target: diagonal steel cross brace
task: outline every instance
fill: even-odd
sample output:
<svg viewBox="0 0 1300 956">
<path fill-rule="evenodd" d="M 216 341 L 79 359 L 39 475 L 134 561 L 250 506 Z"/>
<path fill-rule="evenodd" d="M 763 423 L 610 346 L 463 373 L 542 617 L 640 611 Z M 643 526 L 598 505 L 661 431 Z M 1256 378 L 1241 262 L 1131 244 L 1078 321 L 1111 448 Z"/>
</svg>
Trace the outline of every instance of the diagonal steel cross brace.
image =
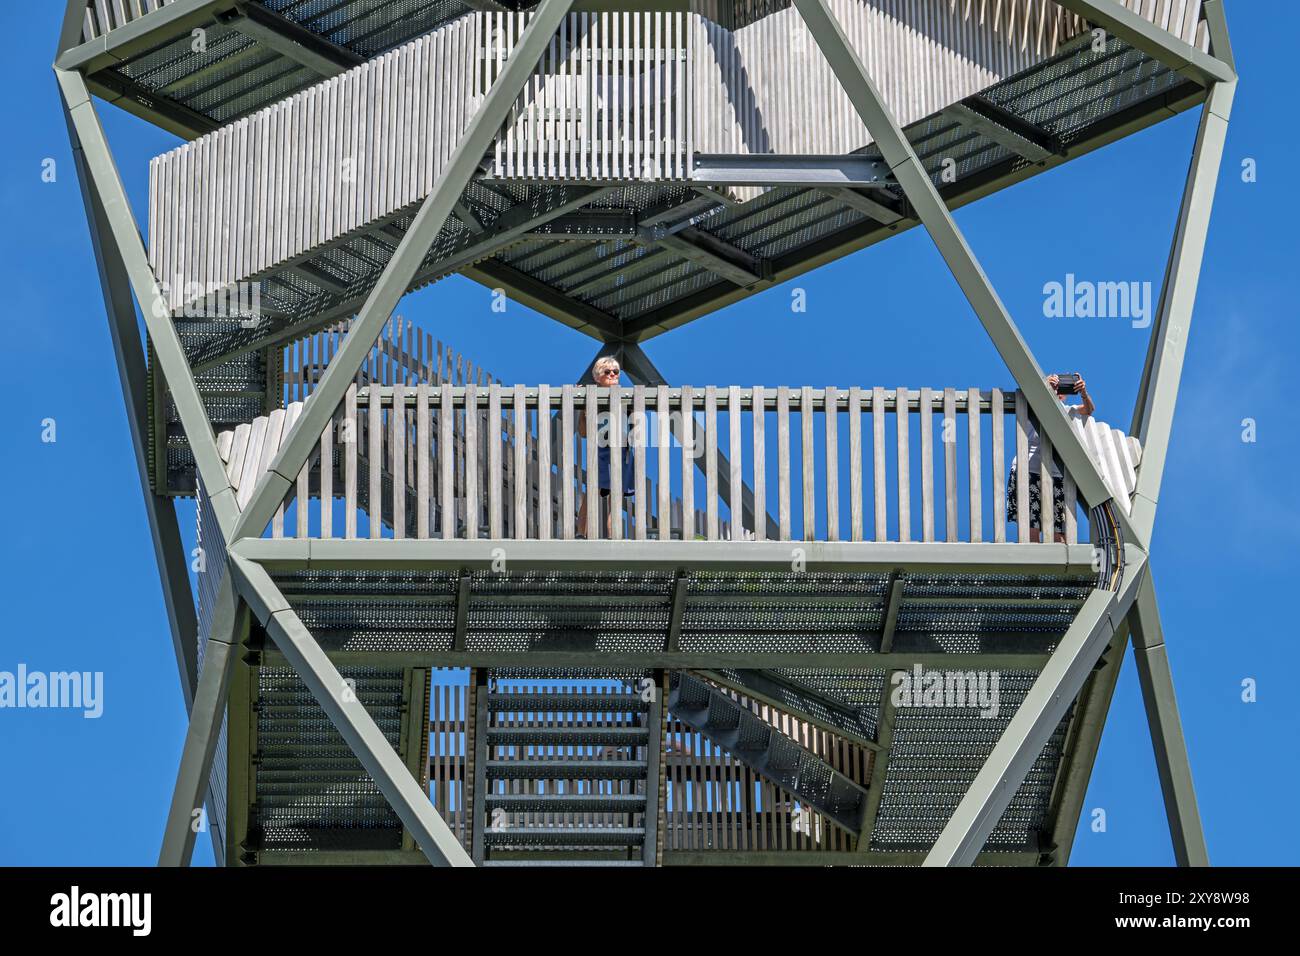
<svg viewBox="0 0 1300 956">
<path fill-rule="evenodd" d="M 229 540 L 261 533 L 304 465 L 352 381 L 406 291 L 479 164 L 572 5 L 572 0 L 545 0 L 533 14 L 496 80 L 488 91 L 432 192 L 427 196 L 363 306 L 357 318 L 266 473 L 259 480 Z"/>
<path fill-rule="evenodd" d="M 1177 72 L 1207 87 L 1217 83 L 1235 81 L 1236 77 L 1232 64 L 1221 59 L 1217 49 L 1211 55 L 1190 44 L 1115 0 L 1056 0 L 1058 5 L 1083 17 L 1095 26 L 1101 27 Z"/>
<path fill-rule="evenodd" d="M 211 504 L 224 537 L 231 541 L 240 514 L 235 495 L 219 453 L 211 424 L 164 297 L 152 269 L 123 186 L 83 76 L 56 68 L 55 72 L 74 137 L 73 148 L 82 150 L 82 164 L 90 177 L 90 187 L 98 197 L 105 220 L 141 312 L 160 367 L 171 394 L 194 455 L 197 471 L 210 495 Z"/>
<path fill-rule="evenodd" d="M 1151 335 L 1130 431 L 1142 444 L 1142 457 L 1138 467 L 1131 522 L 1139 543 L 1149 546 L 1172 432 L 1173 421 L 1209 227 L 1236 86 L 1236 80 L 1213 84 L 1202 113 L 1160 298 L 1158 316 Z M 1220 0 L 1206 0 L 1206 14 L 1214 49 L 1232 57 Z"/>
<path fill-rule="evenodd" d="M 248 605 L 235 594 L 230 572 L 228 568 L 218 592 L 209 638 L 206 643 L 204 656 L 158 862 L 158 866 L 188 866 L 191 861 L 197 829 L 195 825 L 196 815 L 201 814 L 226 708 L 229 684 L 240 641 L 248 627 Z"/>
<path fill-rule="evenodd" d="M 1052 734 L 1065 715 L 1128 612 L 1146 572 L 1146 559 L 1140 550 L 1133 548 L 1125 565 L 1123 578 L 1117 591 L 1096 589 L 1089 595 L 954 812 L 927 857 L 924 866 L 968 866 L 974 861 Z"/>
<path fill-rule="evenodd" d="M 263 567 L 230 552 L 230 569 L 235 587 L 351 749 L 368 772 L 431 863 L 436 866 L 469 866 L 473 863 L 423 789 L 363 705 L 359 701 Z"/>
<path fill-rule="evenodd" d="M 1092 508 L 1113 498 L 1098 469 L 1061 410 L 1060 403 L 1044 381 L 1043 373 L 914 151 L 829 8 L 827 0 L 793 0 L 814 39 L 904 191 L 1023 393 L 1040 426 L 1076 483 L 1080 496 Z M 1128 531 L 1127 520 L 1121 509 L 1115 509 L 1118 521 Z"/>
</svg>

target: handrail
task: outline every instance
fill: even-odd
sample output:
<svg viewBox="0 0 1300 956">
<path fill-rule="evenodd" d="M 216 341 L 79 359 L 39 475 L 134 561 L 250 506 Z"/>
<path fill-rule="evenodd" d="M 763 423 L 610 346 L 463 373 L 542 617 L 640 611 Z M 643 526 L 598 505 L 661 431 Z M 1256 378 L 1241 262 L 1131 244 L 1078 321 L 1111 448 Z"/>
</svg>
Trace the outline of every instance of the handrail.
<svg viewBox="0 0 1300 956">
<path fill-rule="evenodd" d="M 1006 482 L 1012 456 L 1026 462 L 1032 418 L 1021 395 L 1011 390 L 728 386 L 643 387 L 452 385 L 353 385 L 286 506 L 296 499 L 307 504 L 297 522 L 298 536 L 336 536 L 317 499 L 342 497 L 345 516 L 362 510 L 382 519 L 370 528 L 369 537 L 439 537 L 500 539 L 598 537 L 649 539 L 763 540 L 767 522 L 737 522 L 719 492 L 718 451 L 726 453 L 732 487 L 752 486 L 757 515 L 774 509 L 779 540 L 1008 541 Z M 1050 502 L 1059 481 L 1065 500 L 1065 539 L 1076 544 L 1083 526 L 1072 477 L 1051 475 L 1051 445 L 1043 439 L 1040 500 Z M 613 461 L 626 457 L 627 479 L 620 468 L 609 468 L 607 495 L 587 479 L 599 462 L 604 441 Z M 1021 514 L 1029 513 L 1031 478 L 1020 468 L 1011 493 Z M 585 497 L 588 523 L 580 527 L 576 514 Z M 356 521 L 347 519 L 342 537 L 356 536 Z M 1029 542 L 1027 522 L 1019 523 L 1017 540 Z M 591 441 L 580 436 L 580 421 L 586 424 Z M 628 495 L 626 479 L 641 493 Z M 621 518 L 606 518 L 602 505 Z"/>
</svg>

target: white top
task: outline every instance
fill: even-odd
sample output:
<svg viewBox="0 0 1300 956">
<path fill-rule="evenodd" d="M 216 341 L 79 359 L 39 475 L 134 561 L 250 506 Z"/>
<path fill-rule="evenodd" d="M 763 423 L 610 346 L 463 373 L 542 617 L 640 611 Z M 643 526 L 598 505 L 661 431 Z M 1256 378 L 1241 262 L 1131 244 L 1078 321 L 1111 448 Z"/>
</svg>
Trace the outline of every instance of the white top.
<svg viewBox="0 0 1300 956">
<path fill-rule="evenodd" d="M 1029 453 L 1029 474 L 1036 475 L 1040 473 L 1041 463 L 1041 456 L 1040 451 L 1041 443 L 1039 435 L 1031 421 L 1026 423 Z M 1066 415 L 1084 422 L 1089 417 L 1082 412 L 1082 406 L 1078 405 L 1065 406 L 1064 410 Z M 1050 465 L 1050 473 L 1054 479 L 1061 479 L 1062 475 L 1054 460 Z M 1013 458 L 1012 466 L 1016 464 L 1017 459 Z"/>
</svg>

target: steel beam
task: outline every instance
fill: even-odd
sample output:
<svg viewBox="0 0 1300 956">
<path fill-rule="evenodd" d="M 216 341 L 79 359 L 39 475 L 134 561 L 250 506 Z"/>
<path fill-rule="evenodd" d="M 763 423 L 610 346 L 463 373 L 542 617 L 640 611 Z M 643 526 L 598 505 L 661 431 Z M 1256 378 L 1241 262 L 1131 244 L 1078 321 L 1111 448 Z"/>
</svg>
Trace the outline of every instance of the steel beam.
<svg viewBox="0 0 1300 956">
<path fill-rule="evenodd" d="M 808 571 L 861 572 L 923 571 L 978 572 L 1094 577 L 1094 547 L 1089 544 L 947 543 L 933 542 L 708 541 L 423 539 L 294 539 L 243 538 L 231 546 L 231 552 L 276 571 L 315 570 L 481 570 L 499 563 L 504 546 L 510 570 L 597 570 L 613 566 L 629 570 L 725 570 L 790 571 L 793 548 L 802 550 L 801 565 Z M 1142 561 L 1143 551 L 1126 544 L 1125 565 Z"/>
<path fill-rule="evenodd" d="M 1186 80 L 1170 90 L 1126 107 L 1088 128 L 1086 136 L 1071 143 L 1065 156 L 1052 156 L 1039 165 L 1026 165 L 1018 157 L 1008 158 L 975 175 L 963 178 L 940 191 L 951 209 L 959 208 L 1106 146 L 1203 103 L 1206 90 L 1192 81 Z M 852 223 L 818 240 L 773 259 L 773 282 L 787 282 L 831 262 L 920 224 L 910 213 L 900 218 L 897 210 L 872 210 L 854 202 L 855 207 L 869 217 L 868 221 Z M 746 298 L 750 292 L 721 281 L 669 304 L 625 321 L 625 334 L 629 341 L 644 342 Z M 828 191 L 847 204 L 856 191 L 848 190 L 841 195 Z"/>
<path fill-rule="evenodd" d="M 471 679 L 473 683 L 473 713 L 467 714 L 467 720 L 473 722 L 473 748 L 471 753 L 472 789 L 468 803 L 470 810 L 471 857 L 475 865 L 482 865 L 486 859 L 486 843 L 483 832 L 489 824 L 486 807 L 487 789 L 487 764 L 490 758 L 488 735 L 490 713 L 488 705 L 489 687 L 486 668 L 482 666 L 471 667 Z"/>
<path fill-rule="evenodd" d="M 721 185 L 766 187 L 883 188 L 897 184 L 887 165 L 860 154 L 830 155 L 777 154 L 765 153 L 743 154 L 709 154 L 695 153 L 692 182 L 714 186 Z"/>
<path fill-rule="evenodd" d="M 1004 644 L 1017 637 L 1031 639 L 1024 651 L 1005 646 L 993 651 L 969 654 L 913 649 L 881 654 L 864 651 L 810 651 L 794 636 L 787 649 L 731 652 L 707 650 L 676 651 L 609 649 L 608 633 L 596 631 L 550 635 L 533 650 L 375 650 L 349 651 L 340 647 L 348 638 L 343 633 L 318 631 L 315 637 L 322 650 L 334 666 L 459 668 L 476 667 L 548 670 L 598 667 L 623 670 L 770 670 L 782 668 L 875 669 L 888 667 L 908 669 L 920 664 L 923 668 L 977 670 L 1041 670 L 1051 655 L 1043 646 L 1056 635 L 1009 633 L 986 636 Z M 272 648 L 262 652 L 267 666 L 286 666 L 290 661 Z"/>
<path fill-rule="evenodd" d="M 972 97 L 964 101 L 950 106 L 943 111 L 944 115 L 961 125 L 1004 147 L 1031 162 L 1038 163 L 1059 152 L 1059 147 L 1053 148 L 1048 136 L 1041 130 L 1027 130 L 1023 121 L 1006 111 L 999 110 L 990 102 L 977 97 Z"/>
<path fill-rule="evenodd" d="M 365 62 L 364 58 L 345 48 L 333 43 L 259 3 L 238 2 L 235 7 L 238 15 L 222 22 L 262 45 L 326 78 L 331 78 Z"/>
<path fill-rule="evenodd" d="M 888 763 L 892 749 L 897 710 L 891 690 L 894 685 L 893 678 L 897 668 L 886 671 L 878 713 L 876 741 L 880 749 L 873 756 L 871 775 L 867 791 L 867 804 L 862 832 L 857 845 L 857 852 L 861 854 L 869 853 L 874 836 L 888 770 Z M 914 861 L 920 863 L 922 859 Z"/>
<path fill-rule="evenodd" d="M 166 40 L 212 24 L 217 10 L 231 6 L 231 0 L 174 0 L 167 5 L 149 12 L 89 42 L 80 44 L 62 53 L 55 62 L 56 68 L 89 74 L 130 59 L 159 46 Z"/>
<path fill-rule="evenodd" d="M 886 653 L 892 650 L 896 632 L 897 622 L 907 581 L 907 573 L 900 571 L 894 571 L 891 575 L 888 587 L 886 607 L 883 622 L 883 630 L 880 651 Z"/>
<path fill-rule="evenodd" d="M 971 865 L 1063 717 L 1080 692 L 1105 647 L 1110 643 L 1133 601 L 1147 565 L 1143 559 L 1126 565 L 1119 591 L 1094 590 L 1036 680 L 926 858 L 925 866 L 962 866 Z"/>
<path fill-rule="evenodd" d="M 168 497 L 155 494 L 149 476 L 147 378 L 146 357 L 140 340 L 131 284 L 120 254 L 111 240 L 105 211 L 88 169 L 69 116 L 64 111 L 101 284 L 137 470 L 167 614 L 187 713 L 191 710 L 198 678 L 197 653 L 194 637 L 198 630 L 193 592 L 190 583 L 187 560 L 174 505 Z"/>
<path fill-rule="evenodd" d="M 1042 431 L 1075 481 L 1080 497 L 1093 508 L 1113 497 L 1099 471 L 1062 412 L 1060 402 L 1046 384 L 1042 372 L 1019 331 L 978 262 L 916 154 L 886 105 L 833 15 L 826 0 L 794 0 L 813 37 L 908 198 L 1029 403 Z M 1128 520 L 1119 508 L 1116 517 L 1124 527 Z"/>
<path fill-rule="evenodd" d="M 1142 443 L 1142 457 L 1138 468 L 1131 522 L 1140 543 L 1150 544 L 1166 459 L 1210 221 L 1236 83 L 1215 83 L 1203 109 L 1161 296 L 1159 313 L 1152 332 L 1131 433 Z"/>
<path fill-rule="evenodd" d="M 235 593 L 228 571 L 218 592 L 210 634 L 206 643 L 202 670 L 187 732 L 159 858 L 158 866 L 186 866 L 190 864 L 197 831 L 195 815 L 202 812 L 213 760 L 226 710 L 227 695 L 238 644 L 248 626 L 248 607 Z"/>
<path fill-rule="evenodd" d="M 198 472 L 210 494 L 211 505 L 225 539 L 231 541 L 240 511 L 217 448 L 213 430 L 181 342 L 151 267 L 127 197 L 83 77 L 78 73 L 55 69 L 73 137 L 73 149 L 83 152 L 78 167 L 85 170 L 94 193 L 100 200 L 100 210 L 142 314 L 164 378 L 171 392 L 196 462 Z"/>
<path fill-rule="evenodd" d="M 1095 26 L 1101 27 L 1177 72 L 1193 79 L 1205 86 L 1220 82 L 1230 82 L 1236 80 L 1236 74 L 1230 66 L 1214 56 L 1207 54 L 1114 0 L 1056 0 L 1060 6 L 1083 17 Z"/>
<path fill-rule="evenodd" d="M 674 254 L 693 262 L 736 285 L 749 288 L 770 284 L 771 268 L 770 262 L 756 258 L 734 246 L 698 228 L 690 227 L 652 240 Z"/>
<path fill-rule="evenodd" d="M 1067 866 L 1072 852 L 1076 832 L 1114 691 L 1122 666 L 1131 630 L 1126 619 L 1103 655 L 1102 666 L 1094 672 L 1081 695 L 1073 718 L 1072 739 L 1067 742 L 1048 815 L 1051 824 L 1050 837 L 1042 848 L 1053 866 Z"/>
<path fill-rule="evenodd" d="M 623 367 L 635 383 L 653 387 L 669 384 L 646 354 L 635 342 L 622 342 Z M 733 493 L 730 482 L 730 462 L 719 446 L 716 455 L 718 492 L 722 501 L 734 512 Z M 753 529 L 757 528 L 754 506 L 754 494 L 748 484 L 742 483 L 740 507 L 741 525 Z M 767 513 L 765 531 L 768 540 L 777 541 L 780 537 L 779 524 L 771 515 Z M 681 441 L 680 422 L 674 422 L 671 427 L 677 440 Z M 704 429 L 703 423 L 697 420 L 694 434 L 702 436 Z M 706 465 L 701 456 L 696 456 L 696 465 L 702 472 Z"/>
<path fill-rule="evenodd" d="M 1208 853 L 1196 798 L 1186 744 L 1177 705 L 1169 662 L 1157 605 L 1154 584 L 1149 575 L 1138 593 L 1129 618 L 1132 627 L 1134 653 L 1176 860 L 1179 866 L 1210 866 Z"/>
<path fill-rule="evenodd" d="M 87 0 L 67 0 L 56 53 L 56 57 L 81 44 L 88 7 Z"/>
<path fill-rule="evenodd" d="M 432 864 L 442 866 L 469 866 L 473 864 L 425 792 L 354 694 L 346 693 L 347 684 L 261 566 L 232 554 L 230 568 L 236 587 L 257 618 L 375 782 Z"/>
<path fill-rule="evenodd" d="M 653 695 L 646 714 L 647 726 L 644 827 L 644 837 L 642 845 L 642 863 L 651 867 L 658 865 L 662 835 L 659 827 L 665 789 L 665 781 L 663 772 L 664 736 L 666 728 L 664 703 L 667 692 L 667 675 L 658 670 L 652 673 Z"/>
<path fill-rule="evenodd" d="M 592 338 L 602 341 L 622 334 L 621 322 L 614 316 L 565 295 L 555 288 L 532 277 L 497 259 L 489 258 L 461 269 L 461 274 L 489 288 L 502 288 L 517 302 Z"/>
<path fill-rule="evenodd" d="M 428 195 L 363 306 L 355 323 L 312 394 L 267 472 L 259 480 L 231 538 L 261 533 L 307 460 L 326 423 L 333 417 L 342 398 L 420 267 L 484 155 L 572 5 L 572 0 L 544 0 L 530 19 L 497 79 L 493 82 L 432 192 Z"/>
<path fill-rule="evenodd" d="M 895 208 L 893 204 L 884 202 L 885 197 L 870 197 L 854 189 L 842 188 L 823 188 L 823 192 L 883 225 L 892 225 L 905 219 L 902 212 Z"/>
</svg>

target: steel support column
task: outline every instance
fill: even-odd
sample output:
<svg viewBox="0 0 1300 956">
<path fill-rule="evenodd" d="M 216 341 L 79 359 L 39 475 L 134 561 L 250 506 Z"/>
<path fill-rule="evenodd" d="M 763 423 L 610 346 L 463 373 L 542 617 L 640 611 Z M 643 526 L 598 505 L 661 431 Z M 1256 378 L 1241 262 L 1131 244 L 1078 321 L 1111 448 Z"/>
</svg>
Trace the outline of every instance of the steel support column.
<svg viewBox="0 0 1300 956">
<path fill-rule="evenodd" d="M 414 279 L 433 242 L 449 217 L 540 59 L 572 5 L 572 0 L 544 0 L 530 19 L 501 72 L 488 91 L 432 192 L 428 195 L 363 306 L 356 321 L 302 411 L 267 472 L 260 479 L 230 541 L 246 534 L 260 534 L 297 476 L 397 304 Z"/>
<path fill-rule="evenodd" d="M 1142 457 L 1138 469 L 1131 521 L 1139 542 L 1145 546 L 1150 542 L 1166 460 L 1211 215 L 1236 83 L 1215 83 L 1203 109 L 1160 302 L 1160 311 L 1152 333 L 1131 432 L 1142 443 Z"/>
<path fill-rule="evenodd" d="M 227 694 L 235 656 L 235 649 L 248 625 L 248 606 L 235 593 L 230 574 L 228 570 L 217 597 L 210 636 L 206 643 L 203 663 L 158 862 L 158 866 L 186 866 L 190 864 L 196 835 L 195 814 L 202 811 L 213 760 L 226 710 Z"/>
<path fill-rule="evenodd" d="M 173 503 L 168 497 L 155 494 L 149 478 L 148 451 L 147 369 L 144 351 L 140 339 L 130 281 L 120 254 L 110 237 L 104 206 L 92 180 L 70 119 L 65 110 L 70 142 L 82 192 L 93 250 L 95 255 L 126 412 L 128 426 L 166 608 L 187 713 L 191 710 L 198 677 L 195 637 L 198 627 L 186 556 Z"/>
<path fill-rule="evenodd" d="M 908 140 L 889 110 L 829 8 L 827 0 L 793 0 L 812 35 L 915 210 L 1027 400 L 1038 421 L 1066 469 L 1074 477 L 1080 497 L 1092 508 L 1112 498 L 1097 468 L 1063 413 L 1058 399 L 1047 386 L 1040 367 L 963 236 Z M 1117 518 L 1127 531 L 1127 518 L 1116 508 Z"/>
<path fill-rule="evenodd" d="M 308 689 L 375 782 L 431 863 L 437 866 L 472 866 L 469 858 L 420 785 L 356 696 L 345 692 L 347 684 L 262 567 L 232 554 L 230 560 L 235 586 Z"/>
<path fill-rule="evenodd" d="M 1088 598 L 1026 696 L 925 860 L 925 866 L 962 866 L 972 864 L 1052 734 L 1079 693 L 1105 647 L 1110 643 L 1128 610 L 1145 570 L 1145 560 L 1126 566 L 1119 591 L 1095 590 Z"/>
<path fill-rule="evenodd" d="M 1199 813 L 1185 740 L 1181 723 L 1152 580 L 1149 574 L 1140 589 L 1129 616 L 1133 637 L 1133 648 L 1176 860 L 1179 866 L 1209 866 L 1208 852 Z"/>
<path fill-rule="evenodd" d="M 82 150 L 82 161 L 92 189 L 99 198 L 104 217 L 141 312 L 165 380 L 170 391 L 195 458 L 197 470 L 209 492 L 212 507 L 226 540 L 232 540 L 239 511 L 224 465 L 218 453 L 214 433 L 187 358 L 153 271 L 84 78 L 79 73 L 55 69 L 74 139 L 73 148 Z"/>
</svg>

